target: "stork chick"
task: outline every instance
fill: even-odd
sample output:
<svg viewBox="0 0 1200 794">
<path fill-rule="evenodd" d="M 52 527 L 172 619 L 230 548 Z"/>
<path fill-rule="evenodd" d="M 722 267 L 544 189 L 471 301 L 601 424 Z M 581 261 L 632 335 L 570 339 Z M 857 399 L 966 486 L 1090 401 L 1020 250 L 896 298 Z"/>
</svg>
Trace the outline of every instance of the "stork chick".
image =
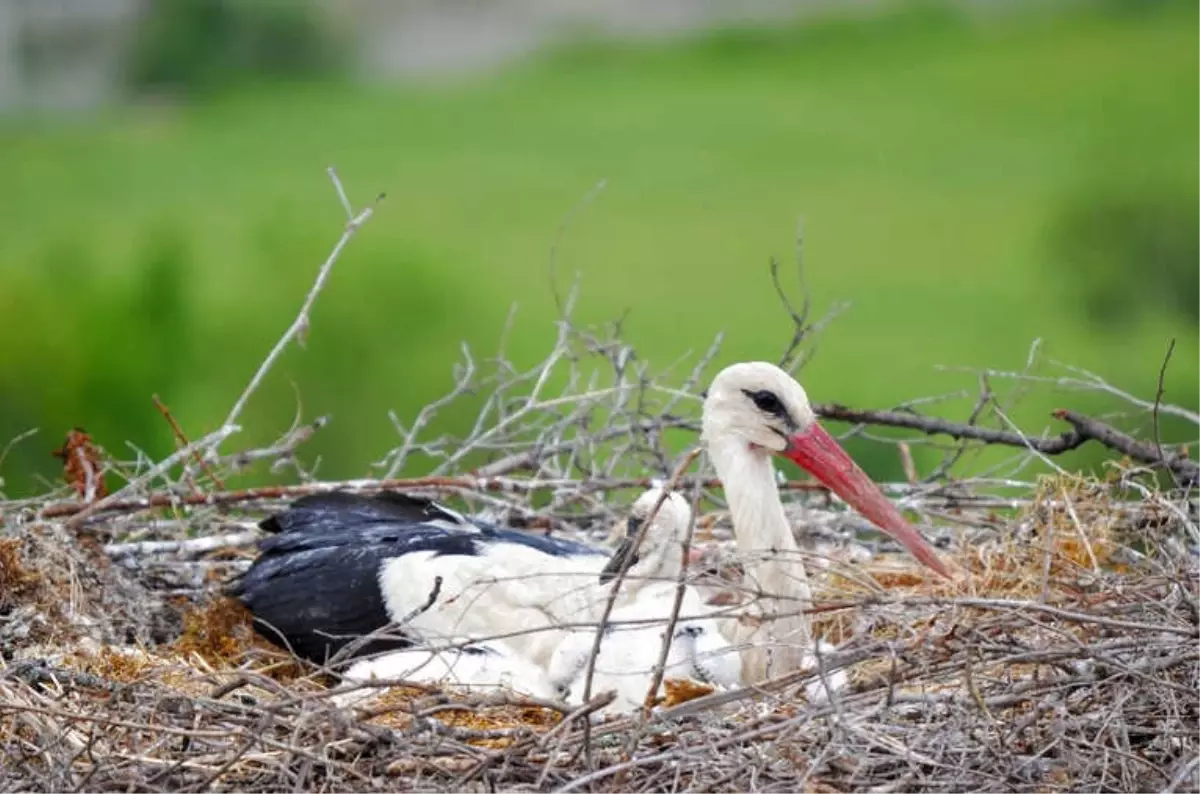
<svg viewBox="0 0 1200 794">
<path fill-rule="evenodd" d="M 605 708 L 605 712 L 626 712 L 641 707 L 652 682 L 653 672 L 659 660 L 676 594 L 676 585 L 660 584 L 645 588 L 630 602 L 612 611 L 595 660 L 591 693 L 616 690 L 617 699 Z M 723 688 L 737 686 L 741 678 L 741 660 L 735 648 L 724 638 L 694 589 L 686 586 L 671 638 L 661 680 L 690 679 Z M 573 630 L 557 648 L 549 665 L 548 679 L 561 699 L 580 704 L 586 682 L 587 668 L 595 642 L 595 628 Z"/>
<path fill-rule="evenodd" d="M 394 680 L 459 689 L 500 688 L 536 698 L 553 699 L 555 690 L 547 684 L 544 670 L 524 660 L 502 641 L 464 643 L 440 649 L 416 649 L 386 653 L 376 657 L 358 660 L 343 673 L 343 678 L 351 687 L 333 698 L 339 706 L 346 706 L 387 690 L 378 688 L 354 687 L 355 682 Z"/>
</svg>

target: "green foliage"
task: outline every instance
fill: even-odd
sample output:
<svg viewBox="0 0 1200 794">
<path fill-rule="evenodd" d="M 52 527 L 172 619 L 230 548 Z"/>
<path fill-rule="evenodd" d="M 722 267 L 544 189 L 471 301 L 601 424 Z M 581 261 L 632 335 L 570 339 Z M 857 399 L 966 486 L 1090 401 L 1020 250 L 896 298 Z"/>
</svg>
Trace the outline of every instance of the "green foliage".
<svg viewBox="0 0 1200 794">
<path fill-rule="evenodd" d="M 1168 188 L 1087 193 L 1065 209 L 1053 230 L 1052 247 L 1068 276 L 1073 293 L 1079 296 L 1088 319 L 1099 329 L 1121 333 L 1143 318 L 1171 312 L 1194 327 L 1200 320 L 1200 199 L 1194 189 Z"/>
<path fill-rule="evenodd" d="M 202 93 L 248 81 L 323 77 L 334 73 L 340 61 L 340 45 L 309 1 L 265 2 L 259 0 L 154 0 L 135 39 L 128 79 L 134 88 L 189 94 Z"/>
<path fill-rule="evenodd" d="M 47 470 L 41 454 L 61 441 L 60 437 L 74 423 L 83 424 L 99 438 L 129 439 L 153 455 L 170 450 L 171 434 L 149 403 L 152 392 L 169 394 L 190 372 L 190 336 L 195 330 L 185 286 L 191 268 L 185 241 L 170 225 L 148 229 L 140 250 L 134 255 L 124 278 L 105 280 L 98 262 L 80 243 L 60 244 L 49 251 L 34 283 L 23 290 L 31 302 L 13 307 L 8 328 L 39 328 L 38 335 L 9 335 L 4 351 L 12 365 L 0 373 L 0 393 L 16 396 L 6 402 L 5 425 L 24 429 L 46 425 L 48 419 L 61 417 L 49 438 L 13 451 L 15 464 L 34 470 Z M 110 450 L 119 456 L 128 456 L 129 452 L 120 446 Z M 38 390 L 30 389 L 31 376 L 40 379 Z"/>
</svg>

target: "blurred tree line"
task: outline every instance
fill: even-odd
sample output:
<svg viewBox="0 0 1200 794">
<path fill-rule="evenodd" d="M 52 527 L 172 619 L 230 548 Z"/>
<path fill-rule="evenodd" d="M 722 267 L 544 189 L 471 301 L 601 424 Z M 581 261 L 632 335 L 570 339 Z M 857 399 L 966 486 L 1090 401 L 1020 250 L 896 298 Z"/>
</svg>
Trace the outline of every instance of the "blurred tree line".
<svg viewBox="0 0 1200 794">
<path fill-rule="evenodd" d="M 1126 185 L 1113 188 L 1095 186 L 1066 201 L 1051 235 L 1050 244 L 1056 262 L 1060 263 L 1078 300 L 1072 302 L 1095 328 L 1119 333 L 1148 316 L 1164 313 L 1175 314 L 1194 326 L 1200 321 L 1200 204 L 1194 181 L 1192 185 L 1162 183 Z"/>
<path fill-rule="evenodd" d="M 331 14 L 313 3 L 300 0 L 267 3 L 262 0 L 154 0 L 142 20 L 130 56 L 128 79 L 135 91 L 192 95 L 215 91 L 249 81 L 326 79 L 337 76 L 346 66 L 346 44 Z"/>
</svg>

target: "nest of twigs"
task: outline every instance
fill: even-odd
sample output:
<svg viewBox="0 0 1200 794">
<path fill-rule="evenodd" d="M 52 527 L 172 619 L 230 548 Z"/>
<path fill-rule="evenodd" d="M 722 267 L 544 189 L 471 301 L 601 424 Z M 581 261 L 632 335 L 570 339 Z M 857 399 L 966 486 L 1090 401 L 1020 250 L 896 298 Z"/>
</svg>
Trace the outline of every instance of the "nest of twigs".
<svg viewBox="0 0 1200 794">
<path fill-rule="evenodd" d="M 0 790 L 643 791 L 1184 791 L 1199 785 L 1200 670 L 1195 466 L 1178 445 L 1136 440 L 1104 422 L 1064 411 L 1062 435 L 1024 436 L 1007 421 L 987 376 L 966 422 L 923 415 L 913 404 L 894 411 L 859 411 L 836 405 L 813 406 L 826 419 L 913 430 L 898 446 L 909 481 L 884 486 L 965 574 L 953 584 L 932 578 L 806 481 L 782 484 L 813 581 L 813 627 L 836 651 L 820 654 L 816 667 L 728 693 L 671 681 L 665 701 L 640 714 L 598 718 L 603 693 L 578 710 L 502 692 L 460 692 L 422 686 L 396 688 L 345 707 L 334 704 L 331 671 L 297 661 L 254 635 L 244 610 L 221 595 L 221 584 L 250 564 L 258 519 L 301 494 L 336 488 L 369 492 L 390 488 L 442 498 L 534 532 L 569 534 L 599 542 L 639 490 L 671 476 L 683 442 L 694 442 L 700 398 L 717 345 L 679 378 L 649 369 L 620 338 L 619 328 L 585 330 L 570 323 L 570 297 L 550 356 L 526 371 L 498 357 L 479 363 L 468 352 L 451 392 L 405 425 L 392 416 L 399 442 L 363 480 L 328 484 L 312 477 L 301 448 L 325 420 L 295 427 L 269 448 L 222 453 L 240 411 L 284 345 L 308 327 L 307 312 L 336 257 L 330 257 L 306 305 L 218 431 L 192 443 L 180 434 L 180 450 L 165 461 L 117 461 L 79 431 L 62 451 L 68 485 L 42 497 L 0 503 Z M 694 543 L 708 546 L 715 573 L 737 571 L 720 487 L 702 470 L 672 480 L 697 506 Z M 1089 442 L 1104 444 L 1120 455 L 1101 480 L 1056 470 L 1051 456 Z M 479 418 L 465 437 L 430 436 L 440 408 L 452 400 L 474 400 Z M 967 480 L 959 472 L 968 452 L 986 443 L 1010 446 L 1014 459 Z M 912 443 L 949 437 L 941 465 L 920 479 L 907 451 Z M 237 478 L 260 464 L 295 472 L 296 484 L 236 490 Z M 797 327 L 782 364 L 795 370 L 817 324 L 788 306 Z M 1145 414 L 1149 405 L 1078 372 L 1063 385 L 1115 394 Z M 841 670 L 849 684 L 811 703 L 809 685 Z M 1018 479 L 1032 458 L 1050 464 L 1051 475 Z M 1154 411 L 1194 420 L 1194 411 L 1154 401 Z M 347 238 L 371 215 L 351 215 Z M 417 466 L 428 476 L 397 479 Z"/>
<path fill-rule="evenodd" d="M 1046 480 L 1029 507 L 983 542 L 958 544 L 947 555 L 971 574 L 956 585 L 932 581 L 905 559 L 884 554 L 854 565 L 835 556 L 814 578 L 816 629 L 839 647 L 814 668 L 753 690 L 708 694 L 702 689 L 673 698 L 650 714 L 596 721 L 512 695 L 405 688 L 341 709 L 332 704 L 328 672 L 300 664 L 255 637 L 240 606 L 215 596 L 181 610 L 180 630 L 170 639 L 136 641 L 111 628 L 131 619 L 128 613 L 71 624 L 70 569 L 96 565 L 92 550 L 63 538 L 58 556 L 33 555 L 41 542 L 7 538 L 0 547 L 6 622 L 36 611 L 40 628 L 13 645 L 0 680 L 0 738 L 9 789 L 68 790 L 462 790 L 485 786 L 535 790 L 894 790 L 998 791 L 1159 790 L 1194 783 L 1200 694 L 1195 562 L 1128 551 L 1128 505 L 1113 505 L 1107 484 L 1062 477 Z M 826 703 L 808 704 L 804 684 L 840 669 L 851 683 Z M 108 586 L 104 575 L 82 587 Z"/>
</svg>

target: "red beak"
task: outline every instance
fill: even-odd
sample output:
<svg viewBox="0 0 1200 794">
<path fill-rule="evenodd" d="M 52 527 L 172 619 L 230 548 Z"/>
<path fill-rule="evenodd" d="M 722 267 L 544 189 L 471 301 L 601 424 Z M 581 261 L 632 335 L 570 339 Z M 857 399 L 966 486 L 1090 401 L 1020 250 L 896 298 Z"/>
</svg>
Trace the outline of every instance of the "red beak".
<svg viewBox="0 0 1200 794">
<path fill-rule="evenodd" d="M 905 519 L 866 474 L 847 454 L 834 438 L 815 421 L 809 429 L 791 436 L 787 447 L 781 454 L 807 471 L 870 521 L 906 547 L 910 553 L 925 565 L 948 579 L 953 577 L 934 549 Z"/>
</svg>

